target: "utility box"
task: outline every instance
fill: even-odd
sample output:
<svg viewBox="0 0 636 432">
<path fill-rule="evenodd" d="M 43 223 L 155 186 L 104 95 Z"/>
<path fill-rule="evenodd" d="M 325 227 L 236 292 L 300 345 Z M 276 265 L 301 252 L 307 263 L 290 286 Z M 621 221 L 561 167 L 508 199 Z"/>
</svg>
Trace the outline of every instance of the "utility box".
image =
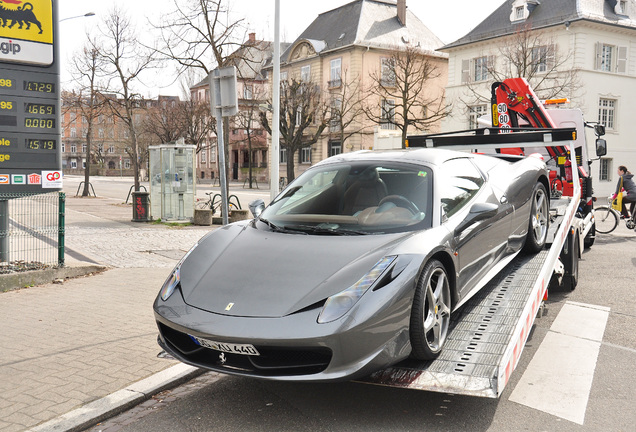
<svg viewBox="0 0 636 432">
<path fill-rule="evenodd" d="M 196 186 L 194 177 L 196 146 L 178 143 L 176 144 L 165 144 L 149 147 L 150 193 L 151 214 L 153 218 L 161 218 L 161 220 L 168 220 L 183 221 L 192 220 L 194 215 L 194 203 L 196 191 Z"/>
</svg>

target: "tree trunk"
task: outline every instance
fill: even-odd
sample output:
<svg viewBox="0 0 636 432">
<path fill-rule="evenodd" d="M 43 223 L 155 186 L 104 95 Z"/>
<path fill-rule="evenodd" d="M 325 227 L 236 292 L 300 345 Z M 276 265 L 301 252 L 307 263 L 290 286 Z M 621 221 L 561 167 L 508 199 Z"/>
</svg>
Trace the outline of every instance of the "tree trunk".
<svg viewBox="0 0 636 432">
<path fill-rule="evenodd" d="M 295 155 L 296 151 L 289 148 L 287 150 L 288 155 L 287 160 L 287 184 L 291 183 L 295 178 L 295 169 L 294 165 Z"/>
</svg>

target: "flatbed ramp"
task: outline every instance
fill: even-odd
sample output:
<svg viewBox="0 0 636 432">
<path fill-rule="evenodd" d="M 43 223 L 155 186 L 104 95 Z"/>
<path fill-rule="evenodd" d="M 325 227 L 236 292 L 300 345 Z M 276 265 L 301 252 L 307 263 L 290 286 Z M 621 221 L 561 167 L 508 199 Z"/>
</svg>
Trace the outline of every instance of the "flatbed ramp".
<svg viewBox="0 0 636 432">
<path fill-rule="evenodd" d="M 533 256 L 520 254 L 490 282 L 461 308 L 452 315 L 446 343 L 440 355 L 436 360 L 426 362 L 407 360 L 357 381 L 379 385 L 494 398 L 499 397 L 516 365 L 547 287 L 546 276 L 552 274 L 553 267 L 548 259 L 551 251 L 545 250 Z"/>
</svg>

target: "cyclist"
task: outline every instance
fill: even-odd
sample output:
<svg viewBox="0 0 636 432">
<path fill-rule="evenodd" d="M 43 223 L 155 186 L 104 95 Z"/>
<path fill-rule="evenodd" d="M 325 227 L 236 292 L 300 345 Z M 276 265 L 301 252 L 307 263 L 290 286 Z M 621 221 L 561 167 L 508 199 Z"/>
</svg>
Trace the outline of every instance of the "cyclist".
<svg viewBox="0 0 636 432">
<path fill-rule="evenodd" d="M 622 193 L 621 188 L 626 192 L 622 199 L 621 217 L 625 219 L 629 219 L 631 213 L 633 216 L 636 205 L 636 184 L 633 180 L 633 176 L 624 165 L 618 167 L 618 173 L 619 177 L 617 185 L 616 192 L 611 196 L 613 201 L 619 193 Z M 630 202 L 630 213 L 629 212 L 628 214 L 626 204 Z"/>
</svg>

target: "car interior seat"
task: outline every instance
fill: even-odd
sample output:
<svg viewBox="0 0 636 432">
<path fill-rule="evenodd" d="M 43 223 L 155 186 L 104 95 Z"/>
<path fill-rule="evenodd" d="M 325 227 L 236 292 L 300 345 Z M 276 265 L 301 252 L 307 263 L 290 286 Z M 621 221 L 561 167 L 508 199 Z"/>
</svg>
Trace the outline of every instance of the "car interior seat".
<svg viewBox="0 0 636 432">
<path fill-rule="evenodd" d="M 387 188 L 385 184 L 380 177 L 378 171 L 374 168 L 370 168 L 361 173 L 354 183 L 346 189 L 344 196 L 344 201 L 343 214 L 348 215 L 352 215 L 359 211 L 369 207 L 378 206 L 381 200 L 388 195 Z"/>
</svg>

